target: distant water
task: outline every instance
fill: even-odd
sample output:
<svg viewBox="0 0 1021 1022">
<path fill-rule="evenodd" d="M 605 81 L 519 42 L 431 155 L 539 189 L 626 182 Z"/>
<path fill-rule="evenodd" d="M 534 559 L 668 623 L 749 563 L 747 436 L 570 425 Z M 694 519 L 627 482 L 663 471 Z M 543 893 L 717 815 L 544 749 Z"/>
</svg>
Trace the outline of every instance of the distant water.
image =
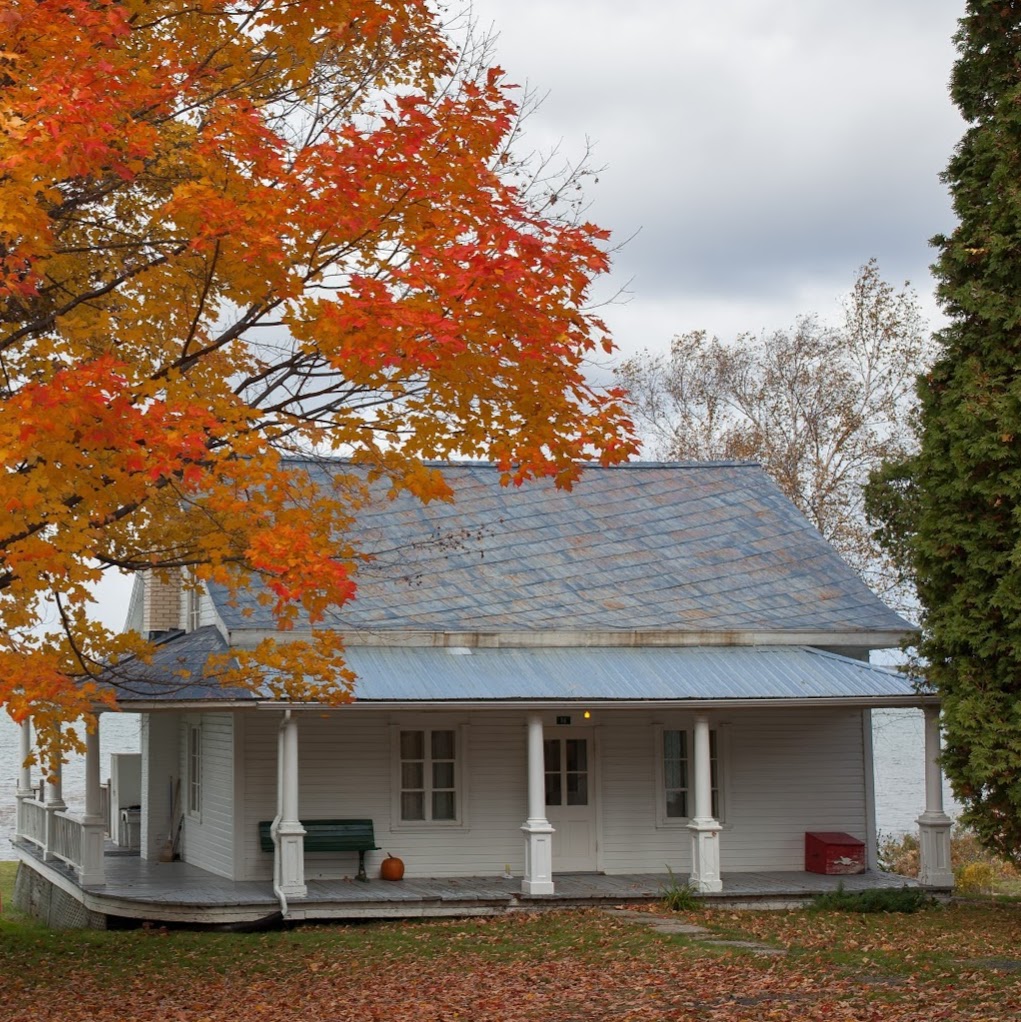
<svg viewBox="0 0 1021 1022">
<path fill-rule="evenodd" d="M 14 831 L 15 797 L 20 769 L 20 731 L 4 711 L 0 710 L 0 860 L 9 860 L 15 857 L 10 841 Z M 107 781 L 110 771 L 110 753 L 139 752 L 139 718 L 137 714 L 114 713 L 104 714 L 100 731 L 101 763 L 101 778 Z M 84 757 L 76 757 L 64 765 L 62 773 L 62 794 L 70 809 L 80 812 L 84 812 L 85 786 Z M 36 766 L 33 770 L 34 780 L 40 776 L 40 770 Z"/>
<path fill-rule="evenodd" d="M 924 733 L 922 712 L 917 710 L 898 709 L 873 711 L 877 815 L 878 830 L 882 834 L 901 834 L 915 829 L 915 821 L 925 807 L 924 778 Z M 15 858 L 9 839 L 13 835 L 15 796 L 20 765 L 19 761 L 20 749 L 18 728 L 0 710 L 0 860 Z M 137 714 L 105 714 L 101 729 L 102 779 L 109 777 L 109 753 L 136 752 L 139 747 Z M 63 773 L 63 793 L 68 806 L 79 811 L 84 810 L 84 758 L 77 758 L 65 766 Z M 945 809 L 954 817 L 958 809 L 951 796 L 949 785 L 944 786 Z"/>
</svg>

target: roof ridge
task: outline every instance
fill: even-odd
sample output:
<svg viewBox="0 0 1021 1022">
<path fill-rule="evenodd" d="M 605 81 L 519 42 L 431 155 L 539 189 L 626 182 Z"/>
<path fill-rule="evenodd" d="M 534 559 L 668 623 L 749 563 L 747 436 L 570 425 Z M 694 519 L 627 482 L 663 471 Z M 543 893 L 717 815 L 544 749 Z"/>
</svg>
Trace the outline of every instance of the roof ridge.
<svg viewBox="0 0 1021 1022">
<path fill-rule="evenodd" d="M 753 460 L 721 459 L 704 461 L 682 460 L 678 461 L 660 460 L 638 460 L 612 465 L 603 465 L 596 463 L 582 463 L 583 471 L 597 470 L 604 471 L 621 470 L 731 468 L 762 468 L 761 462 Z M 367 463 L 354 461 L 348 458 L 325 455 L 295 455 L 283 455 L 282 461 L 289 463 L 307 463 L 319 465 L 346 465 L 354 467 L 369 467 Z M 495 462 L 478 459 L 455 459 L 445 460 L 430 459 L 422 461 L 423 465 L 435 468 L 466 468 L 499 469 Z"/>
</svg>

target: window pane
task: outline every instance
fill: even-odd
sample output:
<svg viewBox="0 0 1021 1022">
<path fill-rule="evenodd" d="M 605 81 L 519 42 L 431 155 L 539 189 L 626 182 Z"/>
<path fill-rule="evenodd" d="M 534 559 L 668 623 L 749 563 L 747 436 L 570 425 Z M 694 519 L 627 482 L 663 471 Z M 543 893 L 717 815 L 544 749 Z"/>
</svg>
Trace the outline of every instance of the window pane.
<svg viewBox="0 0 1021 1022">
<path fill-rule="evenodd" d="M 401 816 L 402 820 L 425 820 L 424 807 L 424 792 L 418 792 L 402 792 L 401 797 Z"/>
<path fill-rule="evenodd" d="M 455 797 L 453 791 L 446 791 L 444 792 L 434 792 L 432 796 L 432 816 L 433 820 L 455 820 Z"/>
<path fill-rule="evenodd" d="M 401 759 L 424 759 L 424 733 L 421 731 L 401 731 L 400 737 Z"/>
<path fill-rule="evenodd" d="M 686 792 L 682 791 L 668 791 L 666 795 L 666 816 L 669 818 L 687 818 Z"/>
<path fill-rule="evenodd" d="M 567 776 L 567 805 L 583 806 L 588 804 L 587 783 L 587 774 L 581 773 L 569 773 Z"/>
<path fill-rule="evenodd" d="M 566 750 L 567 770 L 572 771 L 587 771 L 587 741 L 584 739 L 568 739 L 566 745 Z"/>
<path fill-rule="evenodd" d="M 444 759 L 453 760 L 455 754 L 454 731 L 449 730 L 431 732 L 431 754 L 433 759 Z"/>
<path fill-rule="evenodd" d="M 548 772 L 560 770 L 560 741 L 557 739 L 548 739 L 544 741 L 544 758 L 545 770 Z"/>
<path fill-rule="evenodd" d="M 686 732 L 675 730 L 666 730 L 663 732 L 664 748 L 664 757 L 667 759 L 685 759 L 687 755 L 686 746 Z"/>
<path fill-rule="evenodd" d="M 433 763 L 432 774 L 432 784 L 435 789 L 452 789 L 455 787 L 454 780 L 454 764 L 451 762 L 441 762 L 437 763 Z"/>
<path fill-rule="evenodd" d="M 420 762 L 406 762 L 401 764 L 401 786 L 405 789 L 420 789 L 424 788 L 424 764 Z"/>
<path fill-rule="evenodd" d="M 561 776 L 558 770 L 557 772 L 545 774 L 545 801 L 547 806 L 560 806 L 562 802 Z"/>
<path fill-rule="evenodd" d="M 680 761 L 667 759 L 664 764 L 665 787 L 668 789 L 675 789 L 682 788 L 687 786 L 684 780 L 684 765 Z"/>
</svg>

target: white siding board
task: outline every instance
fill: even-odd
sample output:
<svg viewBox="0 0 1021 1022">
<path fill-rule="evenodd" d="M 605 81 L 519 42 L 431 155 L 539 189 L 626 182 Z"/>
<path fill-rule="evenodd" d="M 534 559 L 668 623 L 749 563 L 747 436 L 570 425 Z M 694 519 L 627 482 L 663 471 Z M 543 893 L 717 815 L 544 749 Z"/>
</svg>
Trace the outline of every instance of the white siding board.
<svg viewBox="0 0 1021 1022">
<path fill-rule="evenodd" d="M 463 826 L 391 824 L 391 729 L 394 724 L 412 727 L 449 726 L 430 715 L 340 712 L 299 716 L 299 814 L 304 818 L 372 818 L 379 850 L 366 856 L 372 873 L 387 851 L 404 858 L 408 876 L 497 875 L 508 865 L 517 876 L 523 869 L 524 841 L 520 828 L 527 814 L 526 726 L 523 711 L 476 712 L 457 718 L 466 721 Z M 720 836 L 722 868 L 726 871 L 802 869 L 805 830 L 842 830 L 865 840 L 868 807 L 860 710 L 768 710 L 735 711 L 711 723 L 723 734 L 724 829 Z M 607 873 L 662 872 L 667 865 L 683 876 L 690 868 L 690 835 L 684 825 L 659 825 L 656 726 L 689 727 L 691 716 L 640 709 L 599 712 L 596 729 L 599 867 Z M 276 746 L 279 714 L 254 712 L 247 714 L 238 801 L 243 818 L 237 825 L 241 844 L 237 858 L 240 879 L 271 879 L 272 855 L 259 850 L 257 823 L 274 817 L 276 809 Z M 306 856 L 306 875 L 309 879 L 353 876 L 358 858 L 354 853 Z"/>
<path fill-rule="evenodd" d="M 185 813 L 183 839 L 184 858 L 187 862 L 220 876 L 233 878 L 235 870 L 233 844 L 234 816 L 234 732 L 232 714 L 206 714 L 184 717 L 180 731 L 180 776 L 187 779 L 187 737 L 189 726 L 199 722 L 201 729 L 201 812 L 197 818 Z M 186 799 L 182 782 L 182 802 Z"/>
</svg>

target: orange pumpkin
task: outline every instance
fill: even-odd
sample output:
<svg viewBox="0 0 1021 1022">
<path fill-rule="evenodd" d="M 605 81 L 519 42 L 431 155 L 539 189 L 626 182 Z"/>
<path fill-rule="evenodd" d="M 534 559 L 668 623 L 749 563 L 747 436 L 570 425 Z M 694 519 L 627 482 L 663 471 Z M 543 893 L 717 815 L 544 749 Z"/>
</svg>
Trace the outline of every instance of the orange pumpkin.
<svg viewBox="0 0 1021 1022">
<path fill-rule="evenodd" d="M 402 880 L 404 873 L 404 862 L 399 858 L 395 857 L 388 853 L 387 858 L 382 861 L 380 868 L 380 876 L 382 880 L 397 881 Z"/>
</svg>

